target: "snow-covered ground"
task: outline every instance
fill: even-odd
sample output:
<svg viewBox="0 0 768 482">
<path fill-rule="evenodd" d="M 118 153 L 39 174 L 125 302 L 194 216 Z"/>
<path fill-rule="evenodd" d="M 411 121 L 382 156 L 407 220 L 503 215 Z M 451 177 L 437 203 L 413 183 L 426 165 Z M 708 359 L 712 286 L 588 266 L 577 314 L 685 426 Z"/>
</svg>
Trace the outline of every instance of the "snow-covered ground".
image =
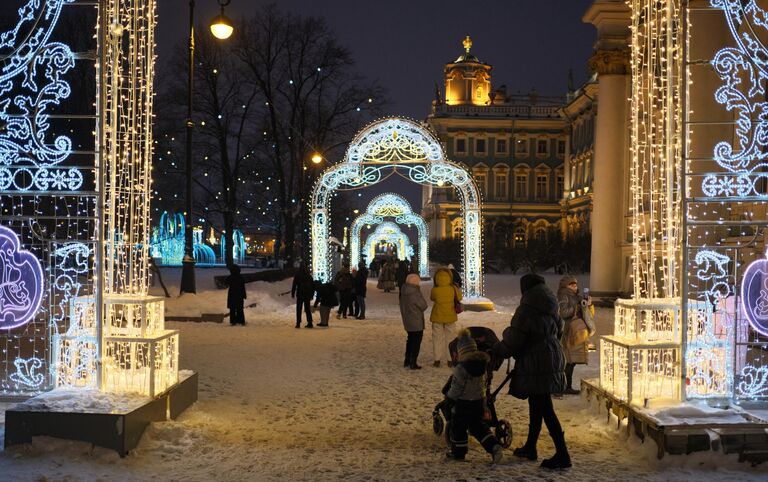
<svg viewBox="0 0 768 482">
<path fill-rule="evenodd" d="M 170 328 L 181 330 L 181 366 L 200 372 L 200 400 L 177 421 L 151 425 L 138 448 L 123 460 L 111 451 L 76 442 L 38 438 L 31 444 L 0 452 L 0 480 L 167 480 L 192 481 L 279 480 L 283 481 L 380 480 L 767 480 L 768 466 L 751 467 L 737 462 L 737 457 L 710 453 L 656 459 L 656 446 L 651 442 L 643 444 L 616 427 L 616 421 L 582 399 L 573 396 L 554 401 L 571 450 L 574 468 L 560 473 L 546 472 L 535 463 L 519 460 L 508 454 L 501 465 L 491 466 L 487 455 L 473 441 L 467 463 L 445 461 L 443 439 L 432 434 L 431 414 L 450 369 L 432 367 L 430 329 L 426 330 L 420 361 L 424 369 L 417 372 L 401 368 L 405 337 L 399 317 L 396 294 L 384 294 L 369 283 L 368 320 L 332 320 L 330 329 L 294 329 L 294 309 L 289 295 L 279 296 L 290 289 L 290 282 L 250 284 L 248 301 L 258 305 L 246 310 L 247 327 L 208 323 L 167 323 Z M 501 334 L 519 298 L 519 276 L 489 275 L 486 295 L 497 303 L 497 312 L 460 314 L 460 325 L 486 325 Z M 198 270 L 199 295 L 168 301 L 169 315 L 225 312 L 225 291 L 213 291 L 210 279 L 216 270 Z M 496 403 L 500 416 L 509 420 L 515 431 L 514 447 L 523 443 L 527 427 L 527 403 L 505 395 Z M 602 335 L 611 331 L 612 310 L 598 310 L 598 330 Z M 594 377 L 597 372 L 597 353 L 592 353 L 589 367 L 577 366 L 576 377 Z M 544 429 L 539 446 L 539 455 L 548 456 L 554 448 Z M 177 274 L 163 272 L 173 294 L 178 292 Z M 550 287 L 556 288 L 557 277 L 549 278 Z M 428 296 L 429 282 L 421 287 Z"/>
</svg>

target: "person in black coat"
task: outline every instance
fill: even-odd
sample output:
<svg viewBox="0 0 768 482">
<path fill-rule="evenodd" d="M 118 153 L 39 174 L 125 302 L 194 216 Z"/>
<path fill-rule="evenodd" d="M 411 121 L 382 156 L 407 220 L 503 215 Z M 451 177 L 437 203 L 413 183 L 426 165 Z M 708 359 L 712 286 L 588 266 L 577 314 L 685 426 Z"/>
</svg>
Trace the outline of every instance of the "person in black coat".
<svg viewBox="0 0 768 482">
<path fill-rule="evenodd" d="M 337 313 L 337 319 L 342 317 L 346 319 L 348 312 L 352 312 L 352 300 L 353 280 L 349 269 L 349 265 L 344 264 L 334 277 L 333 282 L 339 292 L 340 304 Z"/>
<path fill-rule="evenodd" d="M 543 461 L 541 466 L 545 468 L 558 469 L 572 467 L 561 425 L 553 407 L 551 395 L 562 393 L 565 387 L 565 359 L 560 342 L 562 323 L 558 311 L 558 301 L 541 276 L 534 274 L 527 274 L 520 279 L 522 298 L 508 327 L 504 330 L 502 340 L 494 346 L 494 353 L 501 358 L 515 357 L 515 366 L 510 385 L 510 394 L 522 399 L 528 399 L 529 409 L 529 430 L 526 444 L 512 452 L 516 456 L 533 460 L 538 459 L 536 446 L 543 420 L 556 447 L 556 455 Z"/>
<path fill-rule="evenodd" d="M 324 283 L 319 282 L 315 282 L 316 299 L 314 306 L 319 308 L 321 322 L 316 326 L 323 327 L 327 327 L 329 326 L 328 322 L 331 309 L 339 305 L 339 301 L 337 295 L 337 290 L 334 284 L 329 282 Z"/>
<path fill-rule="evenodd" d="M 313 328 L 312 314 L 310 304 L 314 294 L 314 282 L 310 273 L 306 265 L 302 262 L 293 280 L 291 294 L 292 298 L 296 297 L 296 323 L 295 328 L 300 328 L 301 324 L 301 313 L 303 308 L 306 315 L 306 328 Z"/>
<path fill-rule="evenodd" d="M 367 290 L 368 271 L 365 266 L 365 262 L 360 262 L 358 266 L 359 269 L 355 278 L 354 279 L 354 291 L 356 298 L 356 304 L 354 316 L 358 319 L 362 320 L 365 319 L 365 310 L 366 308 L 365 301 Z"/>
<path fill-rule="evenodd" d="M 447 268 L 451 271 L 452 278 L 453 280 L 453 284 L 460 288 L 462 287 L 462 279 L 460 274 L 453 264 L 448 264 Z"/>
<path fill-rule="evenodd" d="M 404 260 L 400 260 L 397 265 L 396 273 L 395 276 L 397 285 L 399 290 L 401 289 L 409 272 L 409 268 L 408 263 Z"/>
<path fill-rule="evenodd" d="M 230 273 L 228 280 L 227 306 L 230 311 L 230 321 L 231 325 L 245 325 L 244 310 L 244 301 L 247 297 L 244 279 L 240 273 L 240 267 L 234 264 L 229 267 Z"/>
</svg>

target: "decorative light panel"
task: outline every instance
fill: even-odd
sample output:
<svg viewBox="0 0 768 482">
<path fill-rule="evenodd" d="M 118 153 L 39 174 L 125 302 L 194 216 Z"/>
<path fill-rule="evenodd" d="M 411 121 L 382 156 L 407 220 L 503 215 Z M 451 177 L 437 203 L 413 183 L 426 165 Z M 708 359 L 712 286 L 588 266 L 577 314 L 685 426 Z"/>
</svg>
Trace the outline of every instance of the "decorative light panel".
<svg viewBox="0 0 768 482">
<path fill-rule="evenodd" d="M 373 232 L 368 235 L 363 251 L 365 257 L 372 260 L 375 254 L 376 245 L 380 243 L 388 243 L 397 246 L 397 256 L 399 260 L 404 260 L 413 256 L 413 249 L 408 237 L 400 228 L 397 224 L 390 222 L 382 222 Z"/>
<path fill-rule="evenodd" d="M 96 183 L 98 168 L 93 130 L 99 119 L 93 107 L 96 89 L 85 81 L 73 92 L 70 79 L 91 77 L 96 61 L 86 53 L 96 51 L 95 33 L 97 9 L 71 0 L 13 0 L 18 4 L 16 24 L 0 34 L 0 199 L 0 395 L 30 395 L 49 389 L 56 374 L 55 357 L 51 350 L 52 339 L 67 331 L 72 320 L 70 305 L 78 296 L 89 295 L 88 311 L 95 314 L 96 304 L 93 297 L 99 282 L 98 257 L 95 252 L 98 195 Z M 60 32 L 57 28 L 60 20 L 65 18 L 84 26 L 82 32 Z M 73 52 L 63 39 L 74 39 L 87 52 Z"/>
<path fill-rule="evenodd" d="M 384 179 L 387 173 L 393 171 L 417 184 L 440 186 L 452 186 L 457 189 L 462 206 L 463 238 L 464 296 L 468 302 L 483 299 L 481 209 L 479 192 L 470 174 L 461 166 L 448 161 L 436 136 L 426 127 L 411 120 L 394 117 L 379 120 L 362 129 L 351 142 L 343 162 L 328 168 L 315 183 L 311 200 L 312 271 L 314 278 L 323 281 L 331 280 L 329 199 L 335 190 L 373 185 Z"/>
<path fill-rule="evenodd" d="M 420 277 L 429 277 L 428 258 L 428 229 L 423 217 L 413 212 L 411 207 L 407 200 L 398 194 L 384 193 L 374 198 L 369 204 L 365 213 L 354 220 L 351 227 L 350 248 L 350 258 L 352 266 L 358 266 L 360 259 L 360 238 L 363 227 L 377 225 L 383 222 L 385 218 L 395 218 L 395 222 L 401 225 L 416 226 L 418 233 L 418 264 Z M 363 251 L 367 258 L 363 260 L 368 264 L 373 260 L 369 248 Z"/>
</svg>

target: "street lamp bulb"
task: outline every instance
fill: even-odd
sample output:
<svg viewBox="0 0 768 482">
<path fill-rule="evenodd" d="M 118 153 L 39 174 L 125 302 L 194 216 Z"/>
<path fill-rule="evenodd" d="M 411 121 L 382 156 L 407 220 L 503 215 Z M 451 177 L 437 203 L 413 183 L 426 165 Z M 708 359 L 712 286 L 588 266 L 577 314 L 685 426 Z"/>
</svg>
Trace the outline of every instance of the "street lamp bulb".
<svg viewBox="0 0 768 482">
<path fill-rule="evenodd" d="M 225 40 L 229 38 L 232 34 L 234 30 L 233 24 L 229 18 L 225 16 L 222 12 L 213 19 L 210 27 L 211 32 L 213 36 L 221 40 Z"/>
<path fill-rule="evenodd" d="M 314 153 L 312 157 L 311 156 L 311 160 L 314 164 L 318 164 L 322 162 L 324 160 L 323 159 L 322 155 L 318 153 Z"/>
</svg>

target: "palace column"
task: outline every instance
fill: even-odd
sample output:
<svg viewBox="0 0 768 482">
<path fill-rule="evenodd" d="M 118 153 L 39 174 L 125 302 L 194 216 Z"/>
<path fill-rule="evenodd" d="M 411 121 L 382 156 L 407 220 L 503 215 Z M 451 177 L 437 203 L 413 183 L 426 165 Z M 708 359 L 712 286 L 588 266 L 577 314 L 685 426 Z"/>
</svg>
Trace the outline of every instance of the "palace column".
<svg viewBox="0 0 768 482">
<path fill-rule="evenodd" d="M 625 261 L 622 255 L 622 246 L 627 240 L 625 221 L 627 206 L 629 147 L 629 105 L 631 73 L 629 66 L 629 38 L 630 10 L 623 1 L 609 0 L 596 0 L 584 16 L 582 21 L 596 25 L 598 32 L 598 40 L 595 46 L 596 51 L 589 63 L 591 68 L 598 76 L 598 96 L 594 148 L 594 167 L 592 217 L 592 237 L 590 287 L 594 297 L 616 297 L 623 289 L 623 274 Z"/>
</svg>

